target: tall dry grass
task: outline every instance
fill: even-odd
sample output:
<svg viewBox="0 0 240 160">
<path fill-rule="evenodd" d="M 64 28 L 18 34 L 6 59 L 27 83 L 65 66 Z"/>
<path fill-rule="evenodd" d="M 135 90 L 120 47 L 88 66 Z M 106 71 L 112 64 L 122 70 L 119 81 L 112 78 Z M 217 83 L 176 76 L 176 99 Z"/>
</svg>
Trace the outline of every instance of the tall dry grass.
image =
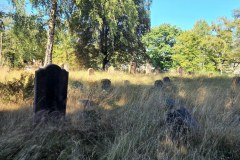
<svg viewBox="0 0 240 160">
<path fill-rule="evenodd" d="M 33 114 L 32 101 L 18 101 L 17 103 L 1 101 L 0 112 L 0 159 L 56 159 L 60 160 L 71 159 L 132 160 L 140 159 L 138 160 L 156 159 L 160 160 L 175 159 L 240 159 L 240 126 L 239 87 L 231 87 L 231 78 L 227 77 L 216 77 L 208 78 L 203 76 L 187 77 L 179 77 L 175 75 L 130 75 L 119 72 L 112 74 L 98 72 L 93 76 L 89 77 L 86 71 L 78 71 L 76 72 L 70 72 L 66 120 L 60 124 L 43 124 L 39 126 L 33 126 Z M 177 146 L 168 138 L 164 118 L 166 111 L 165 100 L 168 97 L 176 99 L 178 104 L 186 106 L 197 120 L 199 124 L 199 130 L 188 139 L 187 145 L 183 146 Z M 96 105 L 85 110 L 94 110 L 97 112 L 88 121 L 84 113 L 80 99 L 90 99 L 97 103 Z M 164 76 L 169 76 L 172 80 L 172 84 L 161 89 L 153 89 L 153 84 L 156 79 L 160 79 Z M 107 78 L 111 79 L 113 87 L 109 92 L 102 91 L 99 87 L 99 79 Z M 20 75 L 20 71 L 14 71 L 4 75 L 12 78 L 15 74 Z M 130 80 L 130 85 L 124 85 L 122 80 Z M 5 81 L 7 78 L 2 77 L 0 81 Z"/>
</svg>

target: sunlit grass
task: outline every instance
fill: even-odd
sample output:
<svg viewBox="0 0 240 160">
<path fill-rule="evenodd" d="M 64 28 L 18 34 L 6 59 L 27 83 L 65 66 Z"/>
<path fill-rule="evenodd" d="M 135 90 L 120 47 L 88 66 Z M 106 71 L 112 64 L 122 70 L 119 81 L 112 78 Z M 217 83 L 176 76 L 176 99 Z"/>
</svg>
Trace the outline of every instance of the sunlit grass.
<svg viewBox="0 0 240 160">
<path fill-rule="evenodd" d="M 209 78 L 207 76 L 200 75 L 179 77 L 175 74 L 145 75 L 142 74 L 132 75 L 121 72 L 116 72 L 112 74 L 103 72 L 97 72 L 92 76 L 88 76 L 87 71 L 75 71 L 69 73 L 69 79 L 67 109 L 66 121 L 63 125 L 57 126 L 53 125 L 38 127 L 33 127 L 33 98 L 26 100 L 18 100 L 15 102 L 0 101 L 0 159 L 105 159 L 109 160 L 128 159 L 156 159 L 160 160 L 173 159 L 240 159 L 239 149 L 240 143 L 240 88 L 232 86 L 231 77 L 223 77 L 217 76 Z M 168 137 L 166 133 L 166 126 L 164 120 L 166 109 L 164 100 L 169 97 L 176 99 L 178 104 L 186 107 L 193 115 L 197 120 L 199 124 L 199 130 L 189 139 L 188 146 L 176 146 Z M 84 107 L 79 101 L 85 99 L 89 99 L 97 103 L 96 105 L 85 109 L 88 110 L 96 110 L 98 117 L 97 122 L 87 123 L 83 113 Z M 163 78 L 165 76 L 169 76 L 172 81 L 172 85 L 167 85 L 160 89 L 153 89 L 153 85 L 155 80 Z M 2 71 L 3 75 L 0 81 L 3 82 L 10 80 L 14 77 L 20 77 L 21 71 Z M 113 88 L 107 92 L 100 89 L 99 85 L 100 79 L 109 78 L 112 82 Z M 131 82 L 127 85 L 123 83 L 124 79 Z M 75 82 L 80 82 L 84 86 L 77 86 Z"/>
</svg>

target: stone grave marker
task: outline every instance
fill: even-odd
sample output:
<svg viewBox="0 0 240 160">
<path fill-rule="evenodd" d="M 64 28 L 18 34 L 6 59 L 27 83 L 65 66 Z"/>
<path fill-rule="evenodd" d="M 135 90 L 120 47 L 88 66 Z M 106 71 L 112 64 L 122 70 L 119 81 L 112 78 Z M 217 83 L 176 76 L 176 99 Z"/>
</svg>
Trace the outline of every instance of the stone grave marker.
<svg viewBox="0 0 240 160">
<path fill-rule="evenodd" d="M 152 72 L 152 65 L 150 63 L 146 63 L 145 73 L 147 74 L 151 74 Z"/>
<path fill-rule="evenodd" d="M 128 80 L 124 80 L 123 83 L 125 85 L 130 85 L 130 81 Z"/>
<path fill-rule="evenodd" d="M 39 123 L 41 121 L 45 118 L 51 116 L 51 115 L 56 117 L 56 119 L 64 117 L 66 112 L 67 93 L 68 83 L 68 72 L 65 70 L 54 64 L 51 64 L 43 68 L 40 69 L 35 72 L 34 91 L 34 114 L 35 112 L 34 121 L 35 123 Z"/>
<path fill-rule="evenodd" d="M 101 88 L 104 90 L 106 90 L 110 88 L 111 86 L 111 81 L 108 79 L 102 79 L 101 82 Z"/>
<path fill-rule="evenodd" d="M 158 67 L 154 69 L 154 75 L 156 75 L 160 74 L 160 70 L 161 71 L 159 67 Z"/>
<path fill-rule="evenodd" d="M 182 67 L 178 67 L 177 69 L 177 73 L 178 72 L 180 76 L 183 76 L 184 71 Z"/>
<path fill-rule="evenodd" d="M 93 68 L 89 68 L 88 71 L 88 75 L 90 76 L 95 74 L 95 70 Z"/>
<path fill-rule="evenodd" d="M 168 83 L 171 82 L 170 78 L 168 77 L 164 77 L 163 80 L 164 83 Z"/>
<path fill-rule="evenodd" d="M 163 84 L 162 80 L 156 80 L 154 83 L 154 87 L 156 88 L 160 88 L 164 85 Z"/>
<path fill-rule="evenodd" d="M 108 69 L 108 73 L 113 74 L 115 72 L 115 68 L 112 66 L 111 65 Z"/>
<path fill-rule="evenodd" d="M 131 63 L 130 61 L 129 68 L 129 73 L 132 74 L 136 74 L 137 63 L 133 61 Z"/>
<path fill-rule="evenodd" d="M 69 69 L 68 64 L 61 64 L 61 69 L 63 69 L 67 71 L 69 71 Z"/>
</svg>

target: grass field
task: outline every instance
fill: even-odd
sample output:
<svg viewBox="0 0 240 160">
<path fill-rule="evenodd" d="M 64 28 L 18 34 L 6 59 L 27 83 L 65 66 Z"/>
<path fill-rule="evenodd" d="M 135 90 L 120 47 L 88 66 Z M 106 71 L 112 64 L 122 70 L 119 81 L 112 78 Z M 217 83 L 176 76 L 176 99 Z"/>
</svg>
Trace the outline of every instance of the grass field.
<svg viewBox="0 0 240 160">
<path fill-rule="evenodd" d="M 194 159 L 198 160 L 212 159 L 235 160 L 240 159 L 240 104 L 239 93 L 240 89 L 232 86 L 231 77 L 223 77 L 217 76 L 209 78 L 202 75 L 179 77 L 173 74 L 147 75 L 131 75 L 117 71 L 113 74 L 98 72 L 93 76 L 89 77 L 86 71 L 75 71 L 69 73 L 69 79 L 67 109 L 66 119 L 63 123 L 57 124 L 44 124 L 37 126 L 33 126 L 33 96 L 27 99 L 22 100 L 17 98 L 13 101 L 6 101 L 2 95 L 0 97 L 0 160 L 36 160 L 40 159 L 59 160 L 97 159 L 104 160 L 157 160 Z M 186 106 L 199 123 L 199 130 L 188 139 L 187 145 L 178 146 L 169 139 L 167 135 L 164 116 L 166 112 L 165 101 L 168 97 L 174 98 L 179 104 Z M 82 99 L 91 99 L 97 104 L 85 110 L 96 110 L 94 116 L 89 118 L 84 117 L 83 107 L 80 101 Z M 9 71 L 2 69 L 1 72 L 0 82 L 5 83 L 9 80 L 20 77 L 22 71 Z M 165 76 L 169 76 L 173 83 L 160 89 L 153 89 L 153 85 L 155 80 L 163 78 Z M 104 92 L 98 87 L 99 81 L 104 78 L 111 79 L 113 87 L 109 92 Z M 125 85 L 122 81 L 129 80 L 131 84 Z M 79 86 L 79 81 L 84 86 Z"/>
</svg>

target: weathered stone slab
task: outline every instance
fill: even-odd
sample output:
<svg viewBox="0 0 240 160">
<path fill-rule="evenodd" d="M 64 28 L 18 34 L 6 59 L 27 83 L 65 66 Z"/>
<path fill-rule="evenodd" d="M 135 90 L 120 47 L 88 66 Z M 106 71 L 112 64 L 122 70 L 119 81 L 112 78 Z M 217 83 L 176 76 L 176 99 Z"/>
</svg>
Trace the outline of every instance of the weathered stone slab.
<svg viewBox="0 0 240 160">
<path fill-rule="evenodd" d="M 151 74 L 152 72 L 152 65 L 150 63 L 146 63 L 145 73 L 147 74 Z"/>
<path fill-rule="evenodd" d="M 137 63 L 133 61 L 131 63 L 130 61 L 129 68 L 129 73 L 132 74 L 136 74 Z"/>
<path fill-rule="evenodd" d="M 156 88 L 160 88 L 164 85 L 163 84 L 162 80 L 156 80 L 154 83 L 154 87 Z"/>
<path fill-rule="evenodd" d="M 94 75 L 95 75 L 95 70 L 93 68 L 89 68 L 88 70 L 88 74 L 89 76 Z"/>
<path fill-rule="evenodd" d="M 108 69 L 108 73 L 113 74 L 115 72 L 115 68 L 112 66 L 111 65 Z"/>
<path fill-rule="evenodd" d="M 163 80 L 164 83 L 168 83 L 171 82 L 170 78 L 168 77 L 164 77 Z"/>
<path fill-rule="evenodd" d="M 108 79 L 102 79 L 101 82 L 101 88 L 104 90 L 110 89 L 111 85 L 111 81 Z"/>
</svg>

